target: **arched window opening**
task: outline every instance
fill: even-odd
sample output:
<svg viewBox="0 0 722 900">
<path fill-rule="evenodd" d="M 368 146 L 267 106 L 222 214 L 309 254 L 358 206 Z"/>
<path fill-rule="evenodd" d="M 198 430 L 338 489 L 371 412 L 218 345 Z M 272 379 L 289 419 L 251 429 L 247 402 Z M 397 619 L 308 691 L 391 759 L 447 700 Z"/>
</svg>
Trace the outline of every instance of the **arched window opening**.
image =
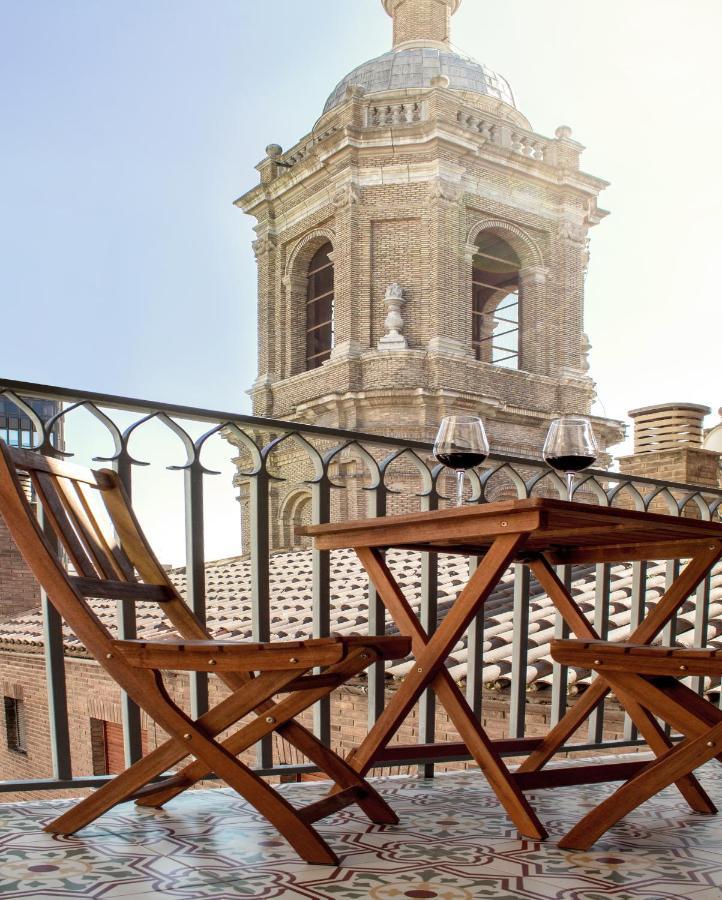
<svg viewBox="0 0 722 900">
<path fill-rule="evenodd" d="M 305 491 L 293 494 L 286 498 L 281 511 L 281 545 L 293 549 L 310 549 L 312 545 L 312 538 L 303 535 L 299 535 L 297 531 L 300 526 L 310 525 L 312 517 L 312 506 L 311 495 Z"/>
<path fill-rule="evenodd" d="M 309 264 L 307 284 L 306 319 L 306 370 L 311 370 L 320 366 L 330 357 L 334 341 L 334 274 L 333 263 L 330 257 L 332 246 L 329 241 L 317 251 Z"/>
<path fill-rule="evenodd" d="M 472 340 L 476 359 L 515 370 L 520 367 L 520 296 L 519 273 L 521 263 L 515 251 L 502 239 L 492 232 L 482 232 L 477 241 L 477 250 L 473 262 L 473 299 L 472 306 L 473 328 Z"/>
</svg>

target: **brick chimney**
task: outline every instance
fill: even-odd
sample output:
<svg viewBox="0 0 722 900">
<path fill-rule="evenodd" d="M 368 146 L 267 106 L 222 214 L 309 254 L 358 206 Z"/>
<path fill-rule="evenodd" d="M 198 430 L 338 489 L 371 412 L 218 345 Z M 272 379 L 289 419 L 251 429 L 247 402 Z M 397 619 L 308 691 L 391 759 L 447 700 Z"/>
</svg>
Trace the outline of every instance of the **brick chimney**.
<svg viewBox="0 0 722 900">
<path fill-rule="evenodd" d="M 720 453 L 703 449 L 703 419 L 711 412 L 710 408 L 701 405 L 684 403 L 669 403 L 636 409 L 628 412 L 634 423 L 634 455 L 620 458 L 620 469 L 622 473 L 698 485 L 719 486 Z"/>
</svg>

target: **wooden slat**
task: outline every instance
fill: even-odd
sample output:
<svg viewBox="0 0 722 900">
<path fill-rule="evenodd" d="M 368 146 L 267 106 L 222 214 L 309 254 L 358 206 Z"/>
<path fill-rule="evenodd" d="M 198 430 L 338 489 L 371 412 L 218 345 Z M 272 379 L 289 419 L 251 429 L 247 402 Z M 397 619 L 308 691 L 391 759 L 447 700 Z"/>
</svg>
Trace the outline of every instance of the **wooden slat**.
<svg viewBox="0 0 722 900">
<path fill-rule="evenodd" d="M 417 546 L 421 549 L 448 551 L 453 547 L 467 552 L 483 550 L 498 536 L 506 531 L 530 529 L 529 549 L 550 550 L 559 562 L 619 562 L 619 554 L 632 554 L 621 559 L 662 558 L 662 554 L 694 553 L 697 541 L 722 539 L 722 524 L 667 515 L 542 498 L 534 498 L 435 512 L 422 512 L 392 517 L 304 527 L 298 532 L 314 536 L 317 546 L 325 548 L 376 546 L 382 547 Z M 537 525 L 531 524 L 527 516 L 538 514 Z M 615 548 L 611 551 L 605 550 L 610 544 Z"/>
<path fill-rule="evenodd" d="M 55 476 L 44 471 L 34 472 L 29 474 L 44 511 L 76 571 L 87 577 L 95 577 L 97 573 L 68 516 L 66 509 L 59 496 L 59 490 Z"/>
<path fill-rule="evenodd" d="M 629 672 L 647 675 L 666 675 L 678 677 L 697 675 L 722 676 L 722 655 L 710 650 L 677 650 L 673 648 L 626 645 L 610 646 L 604 642 L 554 641 L 551 646 L 552 657 L 562 663 L 592 670 L 602 673 L 609 671 Z"/>
<path fill-rule="evenodd" d="M 386 547 L 403 544 L 433 543 L 439 538 L 440 524 L 434 520 L 434 515 L 444 516 L 445 511 L 427 514 L 427 518 L 419 522 L 398 524 L 394 518 L 371 520 L 375 523 L 386 522 L 385 526 L 378 525 L 372 529 L 358 528 L 354 530 L 343 530 L 337 534 L 332 531 L 315 535 L 315 544 L 320 549 L 335 549 L 349 547 Z M 525 511 L 510 511 L 483 517 L 460 517 L 443 522 L 445 540 L 462 542 L 466 539 L 472 538 L 481 545 L 492 543 L 494 538 L 506 534 L 527 534 L 540 526 L 540 514 L 536 509 Z"/>
<path fill-rule="evenodd" d="M 91 499 L 92 491 L 97 497 L 97 491 L 89 486 L 78 481 L 73 482 L 76 493 L 94 527 L 106 553 L 110 558 L 119 578 L 123 580 L 136 581 L 133 568 L 118 542 L 117 537 L 114 532 L 109 526 L 96 516 Z"/>
<path fill-rule="evenodd" d="M 214 641 L 183 642 L 179 641 L 146 642 L 142 641 L 115 641 L 114 646 L 130 665 L 141 668 L 169 670 L 255 672 L 253 671 L 304 670 L 312 667 L 332 665 L 343 659 L 346 650 L 342 641 L 325 641 L 298 643 L 294 646 L 249 644 Z"/>
<path fill-rule="evenodd" d="M 388 745 L 378 752 L 375 758 L 375 762 L 394 762 L 409 761 L 434 758 L 440 760 L 471 755 L 468 748 L 464 742 L 445 741 L 425 744 L 398 744 Z M 528 753 L 541 743 L 541 738 L 524 738 L 520 739 L 506 739 L 496 740 L 492 742 L 496 752 L 501 755 L 522 755 Z"/>
<path fill-rule="evenodd" d="M 554 564 L 571 564 L 612 563 L 672 559 L 688 559 L 693 557 L 705 546 L 709 544 L 708 540 L 675 540 L 673 541 L 648 541 L 631 544 L 614 544 L 609 546 L 554 548 L 545 554 L 548 560 Z"/>
<path fill-rule="evenodd" d="M 58 490 L 59 496 L 65 507 L 69 517 L 75 524 L 79 535 L 94 566 L 98 573 L 107 578 L 118 578 L 123 579 L 123 574 L 117 565 L 89 506 L 83 497 L 77 493 L 75 483 L 62 476 L 55 480 Z"/>
<path fill-rule="evenodd" d="M 352 786 L 298 810 L 297 814 L 302 821 L 311 824 L 345 808 L 357 802 L 365 793 L 364 788 L 360 786 Z"/>
<path fill-rule="evenodd" d="M 625 781 L 637 774 L 640 770 L 650 763 L 650 759 L 642 759 L 637 761 L 618 763 L 566 766 L 531 772 L 520 772 L 512 773 L 512 777 L 520 789 L 526 791 L 550 788 L 603 783 L 615 781 Z"/>
<path fill-rule="evenodd" d="M 96 471 L 43 455 L 36 451 L 31 451 L 18 448 L 8 448 L 8 453 L 15 464 L 20 470 L 42 472 L 83 482 L 104 490 L 113 486 L 111 482 L 102 471 Z"/>
<path fill-rule="evenodd" d="M 175 599 L 176 595 L 171 589 L 162 585 L 149 585 L 133 582 L 118 581 L 106 579 L 75 577 L 71 576 L 70 581 L 82 596 L 89 598 L 96 598 L 138 602 L 155 602 L 164 603 Z"/>
</svg>

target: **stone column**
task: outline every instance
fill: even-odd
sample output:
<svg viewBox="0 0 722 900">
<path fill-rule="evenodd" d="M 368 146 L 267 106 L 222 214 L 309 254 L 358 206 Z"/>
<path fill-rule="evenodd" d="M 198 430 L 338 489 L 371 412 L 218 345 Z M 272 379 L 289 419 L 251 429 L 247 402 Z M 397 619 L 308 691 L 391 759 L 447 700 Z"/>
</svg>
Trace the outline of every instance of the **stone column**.
<svg viewBox="0 0 722 900">
<path fill-rule="evenodd" d="M 333 194 L 333 203 L 335 211 L 334 231 L 336 236 L 332 256 L 334 264 L 334 318 L 335 340 L 331 356 L 332 360 L 348 359 L 360 355 L 363 348 L 359 327 L 358 313 L 355 301 L 355 282 L 354 273 L 357 268 L 357 256 L 359 244 L 358 227 L 359 207 L 362 201 L 362 193 L 358 185 L 351 180 L 337 186 Z"/>
<path fill-rule="evenodd" d="M 555 301 L 547 305 L 547 373 L 553 377 L 562 376 L 571 371 L 583 370 L 582 347 L 584 328 L 584 282 L 587 263 L 587 226 L 582 215 L 569 209 L 563 212 L 554 243 L 554 267 L 552 273 Z"/>
<path fill-rule="evenodd" d="M 277 248 L 275 238 L 266 232 L 252 244 L 258 268 L 258 294 L 259 302 L 258 325 L 258 376 L 256 384 L 276 377 L 276 373 L 271 371 L 272 361 L 278 360 L 278 327 L 279 311 L 277 302 L 276 279 Z"/>
<path fill-rule="evenodd" d="M 429 300 L 430 310 L 429 320 L 431 331 L 428 344 L 429 351 L 464 356 L 472 355 L 471 334 L 471 261 L 466 259 L 466 254 L 455 252 L 461 232 L 463 188 L 460 182 L 439 176 L 428 184 L 427 213 L 431 237 L 430 250 L 431 264 L 429 268 L 433 275 Z"/>
<path fill-rule="evenodd" d="M 303 338 L 306 326 L 305 315 L 305 304 L 307 288 L 307 278 L 301 271 L 283 276 L 284 298 L 283 311 L 281 317 L 285 334 L 285 351 L 283 355 L 283 371 L 279 373 L 281 378 L 285 379 L 304 370 L 305 366 L 305 347 Z"/>
<path fill-rule="evenodd" d="M 519 286 L 520 304 L 519 309 L 520 329 L 519 338 L 520 360 L 520 369 L 538 374 L 548 374 L 550 366 L 547 349 L 548 344 L 547 331 L 549 324 L 547 320 L 548 314 L 547 288 L 548 272 L 546 268 L 541 266 L 526 266 L 519 271 Z"/>
</svg>

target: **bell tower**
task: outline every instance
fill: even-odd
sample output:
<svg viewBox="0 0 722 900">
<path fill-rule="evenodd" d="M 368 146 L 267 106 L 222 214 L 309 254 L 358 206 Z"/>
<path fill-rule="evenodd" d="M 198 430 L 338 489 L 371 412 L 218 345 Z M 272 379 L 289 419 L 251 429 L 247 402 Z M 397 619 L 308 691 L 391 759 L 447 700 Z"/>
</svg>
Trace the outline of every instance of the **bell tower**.
<svg viewBox="0 0 722 900">
<path fill-rule="evenodd" d="M 580 169 L 582 147 L 564 125 L 551 138 L 537 133 L 517 106 L 509 82 L 485 66 L 454 51 L 449 43 L 450 23 L 462 0 L 381 0 L 393 23 L 393 49 L 353 69 L 332 91 L 312 132 L 287 151 L 272 143 L 258 167 L 260 182 L 235 203 L 257 220 L 259 374 L 251 390 L 254 414 L 428 440 L 444 414 L 458 413 L 482 415 L 494 450 L 538 458 L 550 418 L 565 413 L 590 413 L 595 387 L 588 373 L 583 317 L 589 230 L 605 217 L 596 200 L 608 183 Z M 621 439 L 620 423 L 595 419 L 595 430 L 605 448 Z"/>
</svg>

